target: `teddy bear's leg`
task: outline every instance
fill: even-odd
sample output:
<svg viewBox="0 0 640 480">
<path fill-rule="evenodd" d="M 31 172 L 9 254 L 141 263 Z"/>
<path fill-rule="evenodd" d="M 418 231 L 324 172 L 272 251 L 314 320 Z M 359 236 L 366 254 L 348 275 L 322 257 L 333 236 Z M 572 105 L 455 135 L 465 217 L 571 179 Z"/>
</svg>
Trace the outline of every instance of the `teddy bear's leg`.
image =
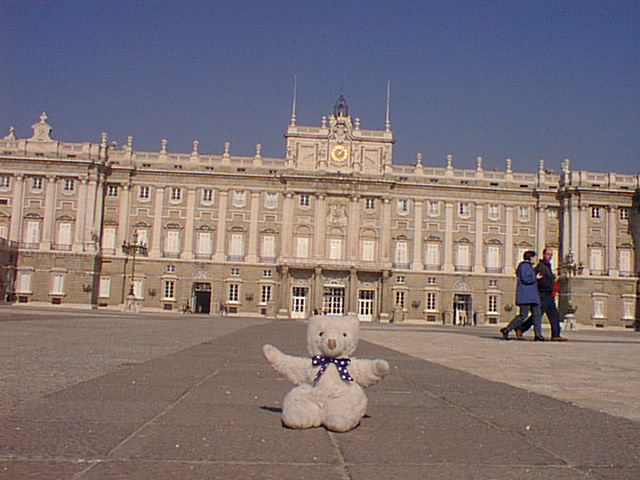
<svg viewBox="0 0 640 480">
<path fill-rule="evenodd" d="M 354 388 L 338 398 L 332 399 L 328 401 L 324 423 L 325 427 L 329 430 L 337 432 L 346 432 L 356 427 L 366 412 L 367 406 L 367 396 L 361 388 Z"/>
<path fill-rule="evenodd" d="M 321 426 L 322 422 L 322 410 L 319 404 L 313 400 L 311 393 L 312 386 L 308 385 L 302 385 L 293 388 L 284 398 L 283 406 L 282 421 L 285 426 L 294 429 L 302 429 Z"/>
</svg>

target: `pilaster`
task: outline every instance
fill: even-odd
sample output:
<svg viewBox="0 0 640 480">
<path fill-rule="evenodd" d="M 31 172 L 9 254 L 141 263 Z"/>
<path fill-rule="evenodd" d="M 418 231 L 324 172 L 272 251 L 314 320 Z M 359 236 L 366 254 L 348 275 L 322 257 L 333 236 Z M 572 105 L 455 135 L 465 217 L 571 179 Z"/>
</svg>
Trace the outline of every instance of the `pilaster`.
<svg viewBox="0 0 640 480">
<path fill-rule="evenodd" d="M 25 177 L 21 173 L 13 177 L 15 182 L 11 217 L 9 239 L 17 242 L 21 240 L 22 235 L 21 231 L 22 227 L 24 199 L 24 185 Z"/>
<path fill-rule="evenodd" d="M 149 251 L 149 256 L 153 258 L 160 258 L 162 255 L 161 247 L 162 231 L 163 231 L 162 218 L 164 198 L 164 191 L 166 187 L 162 186 L 157 186 L 155 192 L 154 217 L 153 221 L 152 234 L 151 248 Z"/>
<path fill-rule="evenodd" d="M 422 234 L 423 214 L 423 201 L 416 200 L 414 203 L 414 221 L 413 244 L 413 251 L 411 267 L 412 270 L 423 270 L 424 266 L 422 260 L 422 240 L 423 232 Z"/>
<path fill-rule="evenodd" d="M 194 223 L 196 196 L 196 189 L 187 189 L 187 204 L 185 228 L 184 248 L 180 258 L 187 259 L 193 259 L 193 245 Z"/>
<path fill-rule="evenodd" d="M 218 195 L 219 200 L 218 207 L 218 211 L 217 234 L 215 252 L 213 260 L 217 262 L 221 262 L 225 260 L 225 250 L 226 228 L 227 205 L 228 199 L 228 190 L 219 190 Z"/>
<path fill-rule="evenodd" d="M 250 215 L 249 237 L 248 242 L 248 253 L 246 262 L 251 263 L 257 263 L 258 259 L 257 251 L 258 239 L 258 229 L 259 207 L 260 192 L 251 192 Z"/>
</svg>

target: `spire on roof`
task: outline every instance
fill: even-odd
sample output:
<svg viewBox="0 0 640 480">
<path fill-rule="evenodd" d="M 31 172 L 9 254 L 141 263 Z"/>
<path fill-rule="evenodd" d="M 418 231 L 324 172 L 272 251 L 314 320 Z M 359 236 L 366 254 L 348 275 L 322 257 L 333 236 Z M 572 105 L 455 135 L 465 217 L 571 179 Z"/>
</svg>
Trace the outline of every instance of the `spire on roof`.
<svg viewBox="0 0 640 480">
<path fill-rule="evenodd" d="M 334 106 L 334 116 L 338 117 L 341 116 L 345 116 L 345 117 L 349 115 L 348 110 L 348 106 L 345 97 L 341 94 L 336 102 Z"/>
</svg>

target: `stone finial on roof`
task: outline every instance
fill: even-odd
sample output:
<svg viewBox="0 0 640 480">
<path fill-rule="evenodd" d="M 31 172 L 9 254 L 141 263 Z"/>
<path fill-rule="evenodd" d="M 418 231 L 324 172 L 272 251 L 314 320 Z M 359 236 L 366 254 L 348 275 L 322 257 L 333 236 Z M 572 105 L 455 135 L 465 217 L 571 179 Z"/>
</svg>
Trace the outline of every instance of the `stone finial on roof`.
<svg viewBox="0 0 640 480">
<path fill-rule="evenodd" d="M 31 140 L 39 141 L 44 142 L 49 141 L 53 141 L 51 136 L 52 128 L 47 122 L 48 117 L 44 111 L 40 116 L 40 121 L 32 125 L 33 133 Z"/>
<path fill-rule="evenodd" d="M 15 131 L 15 129 L 12 125 L 9 129 L 9 131 L 8 135 L 3 138 L 5 140 L 16 140 Z"/>
</svg>

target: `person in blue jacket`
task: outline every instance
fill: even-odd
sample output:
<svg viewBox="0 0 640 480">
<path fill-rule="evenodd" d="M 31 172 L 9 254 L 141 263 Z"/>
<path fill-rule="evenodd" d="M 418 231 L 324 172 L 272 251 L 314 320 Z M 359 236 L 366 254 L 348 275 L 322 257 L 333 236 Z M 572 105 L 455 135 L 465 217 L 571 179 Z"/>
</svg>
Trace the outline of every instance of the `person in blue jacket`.
<svg viewBox="0 0 640 480">
<path fill-rule="evenodd" d="M 530 315 L 534 328 L 534 341 L 543 341 L 541 321 L 542 316 L 540 296 L 538 290 L 537 280 L 542 278 L 542 274 L 536 273 L 534 266 L 537 256 L 535 251 L 529 250 L 523 253 L 523 261 L 520 262 L 516 270 L 517 279 L 516 294 L 516 304 L 519 308 L 519 313 L 508 325 L 500 330 L 502 335 L 505 340 L 509 340 L 509 332 L 512 330 L 520 330 L 523 324 Z"/>
</svg>

